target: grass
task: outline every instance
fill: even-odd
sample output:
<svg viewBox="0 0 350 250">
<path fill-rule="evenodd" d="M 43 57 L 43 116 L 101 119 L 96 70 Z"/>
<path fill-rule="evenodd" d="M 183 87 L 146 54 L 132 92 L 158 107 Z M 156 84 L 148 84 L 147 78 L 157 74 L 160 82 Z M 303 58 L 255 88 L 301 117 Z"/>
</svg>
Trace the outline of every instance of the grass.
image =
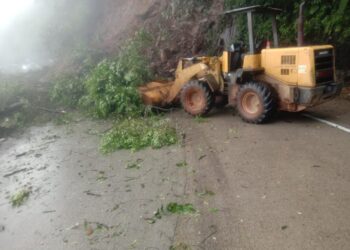
<svg viewBox="0 0 350 250">
<path fill-rule="evenodd" d="M 186 161 L 182 161 L 184 162 L 180 162 L 176 164 L 177 167 L 182 168 L 189 166 L 188 165 Z"/>
<path fill-rule="evenodd" d="M 186 244 L 181 242 L 182 243 L 178 243 L 174 245 L 170 246 L 169 250 L 191 250 L 191 247 L 190 246 Z"/>
<path fill-rule="evenodd" d="M 99 171 L 99 173 L 96 179 L 98 181 L 102 182 L 108 179 L 105 172 L 103 171 Z"/>
<path fill-rule="evenodd" d="M 215 194 L 214 192 L 209 190 L 206 190 L 202 192 L 196 192 L 196 194 L 197 196 L 202 198 L 203 197 L 214 196 Z"/>
<path fill-rule="evenodd" d="M 196 209 L 194 208 L 192 204 L 183 204 L 173 203 L 169 203 L 166 208 L 167 211 L 172 214 L 179 214 L 183 215 L 192 214 L 196 213 Z"/>
<path fill-rule="evenodd" d="M 204 123 L 208 122 L 208 119 L 204 117 L 200 116 L 195 116 L 194 118 L 197 123 Z"/>
<path fill-rule="evenodd" d="M 198 212 L 194 207 L 192 204 L 180 204 L 173 202 L 172 203 L 168 203 L 165 208 L 163 205 L 157 210 L 152 218 L 148 218 L 145 220 L 151 224 L 157 223 L 155 222 L 160 219 L 161 219 L 165 216 L 172 215 L 172 214 L 183 215 L 188 215 L 195 214 Z"/>
<path fill-rule="evenodd" d="M 175 144 L 178 142 L 176 130 L 170 125 L 170 121 L 168 120 L 157 117 L 150 117 L 146 118 L 130 118 L 118 121 L 114 127 L 102 137 L 101 144 L 101 151 L 106 154 L 123 149 L 128 149 L 136 151 L 149 147 L 156 149 Z"/>
<path fill-rule="evenodd" d="M 15 193 L 15 194 L 11 196 L 10 201 L 12 206 L 15 207 L 19 207 L 23 205 L 28 199 L 30 195 L 30 191 L 26 190 L 21 190 Z"/>
<path fill-rule="evenodd" d="M 211 213 L 218 213 L 220 210 L 216 208 L 210 208 L 209 211 Z"/>
<path fill-rule="evenodd" d="M 129 162 L 126 167 L 126 169 L 137 169 L 137 170 L 141 168 L 141 163 L 144 161 L 141 159 L 137 159 L 137 160 L 133 162 Z"/>
</svg>

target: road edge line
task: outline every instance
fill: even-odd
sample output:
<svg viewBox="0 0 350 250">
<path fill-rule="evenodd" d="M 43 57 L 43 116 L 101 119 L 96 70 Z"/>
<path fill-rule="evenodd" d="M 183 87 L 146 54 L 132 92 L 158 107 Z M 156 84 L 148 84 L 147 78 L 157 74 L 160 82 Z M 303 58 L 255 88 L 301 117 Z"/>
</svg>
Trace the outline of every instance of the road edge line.
<svg viewBox="0 0 350 250">
<path fill-rule="evenodd" d="M 330 126 L 336 128 L 345 132 L 350 133 L 350 128 L 345 127 L 340 125 L 323 119 L 313 116 L 314 115 L 304 113 L 303 115 L 302 113 L 302 116 L 315 120 Z"/>
</svg>

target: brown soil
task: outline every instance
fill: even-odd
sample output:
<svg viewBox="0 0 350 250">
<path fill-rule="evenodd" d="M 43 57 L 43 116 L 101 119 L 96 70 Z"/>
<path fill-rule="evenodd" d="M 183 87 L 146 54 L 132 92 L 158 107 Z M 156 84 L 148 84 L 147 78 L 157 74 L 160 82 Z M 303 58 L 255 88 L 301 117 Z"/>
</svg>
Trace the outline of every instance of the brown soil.
<svg viewBox="0 0 350 250">
<path fill-rule="evenodd" d="M 175 68 L 180 57 L 189 57 L 202 54 L 207 50 L 208 45 L 206 41 L 206 35 L 209 29 L 216 24 L 218 14 L 222 12 L 223 8 L 223 1 L 213 1 L 212 5 L 207 8 L 190 6 L 189 9 L 183 5 L 175 6 L 174 1 L 164 0 L 132 0 L 128 1 L 118 0 L 114 1 L 110 0 L 104 5 L 99 22 L 99 28 L 97 36 L 101 37 L 98 43 L 93 44 L 97 49 L 101 50 L 110 55 L 116 53 L 125 40 L 133 35 L 137 30 L 144 29 L 151 33 L 154 39 L 154 44 L 148 50 L 147 54 L 151 57 L 152 67 L 157 74 L 164 76 L 172 76 Z M 189 4 L 191 1 L 185 3 Z"/>
</svg>

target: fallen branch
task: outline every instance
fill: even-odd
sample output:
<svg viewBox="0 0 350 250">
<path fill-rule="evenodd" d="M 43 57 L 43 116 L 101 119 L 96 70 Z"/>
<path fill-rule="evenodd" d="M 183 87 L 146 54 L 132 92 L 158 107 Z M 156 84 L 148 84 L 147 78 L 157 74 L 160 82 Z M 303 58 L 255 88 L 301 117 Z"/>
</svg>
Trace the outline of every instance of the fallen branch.
<svg viewBox="0 0 350 250">
<path fill-rule="evenodd" d="M 84 191 L 85 194 L 91 196 L 100 197 L 103 195 L 92 193 L 94 192 L 88 191 Z"/>
<path fill-rule="evenodd" d="M 55 211 L 57 210 L 46 210 L 48 211 L 43 211 L 44 214 L 53 213 L 57 212 Z"/>
<path fill-rule="evenodd" d="M 48 112 L 52 113 L 61 114 L 66 114 L 67 112 L 63 110 L 60 111 L 48 109 L 43 107 L 38 107 L 37 109 Z"/>
<path fill-rule="evenodd" d="M 22 168 L 24 169 L 17 170 L 7 174 L 2 177 L 7 178 L 11 176 L 15 175 L 19 173 L 24 172 L 28 170 L 27 168 Z"/>
</svg>

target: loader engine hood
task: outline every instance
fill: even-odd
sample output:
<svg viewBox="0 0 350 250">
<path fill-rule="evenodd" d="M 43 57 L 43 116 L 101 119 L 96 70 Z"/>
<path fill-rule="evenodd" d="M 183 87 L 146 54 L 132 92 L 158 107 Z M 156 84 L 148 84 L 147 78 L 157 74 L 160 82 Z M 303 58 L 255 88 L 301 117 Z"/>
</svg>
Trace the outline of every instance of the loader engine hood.
<svg viewBox="0 0 350 250">
<path fill-rule="evenodd" d="M 328 84 L 336 81 L 335 74 L 335 59 L 333 46 L 329 45 L 322 46 L 295 47 L 291 48 L 266 49 L 262 50 L 261 61 L 261 65 L 264 69 L 266 75 L 279 81 L 287 85 L 305 87 L 314 87 L 325 84 Z"/>
</svg>

